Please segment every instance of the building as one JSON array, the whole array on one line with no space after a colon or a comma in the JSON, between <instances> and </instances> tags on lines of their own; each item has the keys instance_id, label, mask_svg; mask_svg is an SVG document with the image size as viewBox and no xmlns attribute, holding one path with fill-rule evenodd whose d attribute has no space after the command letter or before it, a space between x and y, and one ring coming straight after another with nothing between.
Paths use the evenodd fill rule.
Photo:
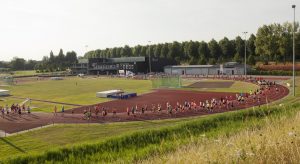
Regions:
<instances>
[{"instance_id":1,"label":"building","mask_svg":"<svg viewBox=\"0 0 300 164\"><path fill-rule=\"evenodd\" d=\"M164 67L164 72L168 74L187 75L232 75L243 75L244 73L244 65L236 62L228 62L223 64L217 65L180 65L168 66ZM247 66L247 70L249 70L249 68L251 67Z\"/></svg>"},{"instance_id":2,"label":"building","mask_svg":"<svg viewBox=\"0 0 300 164\"><path fill-rule=\"evenodd\" d=\"M80 59L78 63L79 64L74 64L71 68L73 74L80 74L101 75L105 75L118 74L122 73L126 74L126 72L131 72L137 74L141 73L142 74L150 72L149 63L149 57L123 57L119 58L98 58ZM151 72L162 72L164 71L164 67L168 65L176 65L177 63L175 60L171 59L161 58L151 57Z\"/></svg>"}]
</instances>

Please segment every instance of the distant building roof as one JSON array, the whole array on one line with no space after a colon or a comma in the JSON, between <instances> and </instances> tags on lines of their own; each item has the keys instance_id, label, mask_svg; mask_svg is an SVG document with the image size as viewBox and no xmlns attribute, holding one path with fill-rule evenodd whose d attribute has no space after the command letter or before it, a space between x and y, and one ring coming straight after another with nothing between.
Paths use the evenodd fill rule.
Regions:
<instances>
[{"instance_id":1,"label":"distant building roof","mask_svg":"<svg viewBox=\"0 0 300 164\"><path fill-rule=\"evenodd\" d=\"M173 66L165 66L168 68L209 68L215 66L213 65L177 65Z\"/></svg>"},{"instance_id":2,"label":"distant building roof","mask_svg":"<svg viewBox=\"0 0 300 164\"><path fill-rule=\"evenodd\" d=\"M223 65L223 68L244 68L244 64L242 64L235 62L227 62L223 64L210 65L179 65L167 66L164 68L220 68L221 66L222 65ZM248 66L247 64L247 68L250 68L249 64Z\"/></svg>"}]
</instances>

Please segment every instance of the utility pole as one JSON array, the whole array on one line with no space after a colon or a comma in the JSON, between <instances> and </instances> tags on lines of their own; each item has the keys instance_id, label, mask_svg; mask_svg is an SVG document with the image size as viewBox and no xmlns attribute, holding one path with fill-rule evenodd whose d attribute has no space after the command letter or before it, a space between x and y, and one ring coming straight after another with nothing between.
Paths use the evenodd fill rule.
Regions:
<instances>
[{"instance_id":1,"label":"utility pole","mask_svg":"<svg viewBox=\"0 0 300 164\"><path fill-rule=\"evenodd\" d=\"M248 32L243 32L243 33L245 36L245 52L244 56L245 54L244 59L244 68L245 80L247 77L247 67L246 62L247 64L246 60L247 62L247 40L246 36Z\"/></svg>"},{"instance_id":2,"label":"utility pole","mask_svg":"<svg viewBox=\"0 0 300 164\"><path fill-rule=\"evenodd\" d=\"M295 91L295 29L296 31L295 26L295 13L296 5L292 5L293 10L294 8L294 13L293 28L293 96L296 96Z\"/></svg>"},{"instance_id":3,"label":"utility pole","mask_svg":"<svg viewBox=\"0 0 300 164\"><path fill-rule=\"evenodd\" d=\"M151 41L148 41L149 45L149 73L151 73L151 46L150 48Z\"/></svg>"}]
</instances>

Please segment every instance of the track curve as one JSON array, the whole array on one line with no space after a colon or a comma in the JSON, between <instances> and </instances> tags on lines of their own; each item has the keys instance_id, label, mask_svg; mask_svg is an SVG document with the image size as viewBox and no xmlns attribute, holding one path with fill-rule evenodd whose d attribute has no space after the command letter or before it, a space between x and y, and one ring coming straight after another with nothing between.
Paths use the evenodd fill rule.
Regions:
<instances>
[{"instance_id":1,"label":"track curve","mask_svg":"<svg viewBox=\"0 0 300 164\"><path fill-rule=\"evenodd\" d=\"M150 120L165 119L186 117L206 115L238 110L260 105L275 101L281 99L289 94L289 89L282 85L277 84L277 85L270 88L270 90L266 90L264 95L262 93L260 103L256 102L249 98L242 105L235 100L232 100L234 104L234 108L229 109L217 108L212 111L202 110L189 110L170 115L165 109L159 113L157 112L147 111L143 114L139 113L134 116L132 115L128 116L126 112L126 106L130 107L133 105L139 105L137 106L148 104L150 109L152 103L159 103L163 105L168 101L172 105L179 101L181 103L186 100L190 101L195 100L200 101L204 101L211 98L218 98L227 96L234 99L236 93L210 92L189 91L179 90L157 90L151 93L145 94L138 97L127 100L118 100L101 103L98 105L108 107L108 115L105 117L100 116L96 117L95 115L88 121L83 118L83 110L91 108L94 113L94 105L75 108L73 110L73 114L71 114L71 110L69 110L63 115L59 112L56 117L50 113L33 113L29 115L25 114L20 117L17 115L5 116L5 118L0 118L0 129L8 133L13 133L22 131L47 125L55 123L101 123L114 122L137 121ZM116 115L111 114L113 109L117 111ZM274 89L278 88L278 92Z\"/></svg>"}]
</instances>

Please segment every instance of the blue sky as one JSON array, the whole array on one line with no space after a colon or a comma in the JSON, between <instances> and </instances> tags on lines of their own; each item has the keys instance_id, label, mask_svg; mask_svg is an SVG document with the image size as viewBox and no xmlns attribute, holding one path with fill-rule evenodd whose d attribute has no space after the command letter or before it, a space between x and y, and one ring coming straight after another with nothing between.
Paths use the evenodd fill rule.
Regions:
<instances>
[{"instance_id":1,"label":"blue sky","mask_svg":"<svg viewBox=\"0 0 300 164\"><path fill-rule=\"evenodd\" d=\"M257 28L263 24L280 23L293 20L293 11L290 5L297 4L296 21L299 21L300 15L300 0L25 0L0 0L0 60L10 61L14 56L22 57L26 59L33 59L40 60L43 56L48 55L52 49L56 55L61 47L65 52L72 50L76 51L78 55L82 55L86 50L85 45L88 45L88 50L118 46L128 45L133 46L139 44L144 45L151 41L152 44L165 42L195 40L200 40L208 41L214 38L218 40L226 36L232 39L246 31L252 33L256 33Z\"/></svg>"}]
</instances>

